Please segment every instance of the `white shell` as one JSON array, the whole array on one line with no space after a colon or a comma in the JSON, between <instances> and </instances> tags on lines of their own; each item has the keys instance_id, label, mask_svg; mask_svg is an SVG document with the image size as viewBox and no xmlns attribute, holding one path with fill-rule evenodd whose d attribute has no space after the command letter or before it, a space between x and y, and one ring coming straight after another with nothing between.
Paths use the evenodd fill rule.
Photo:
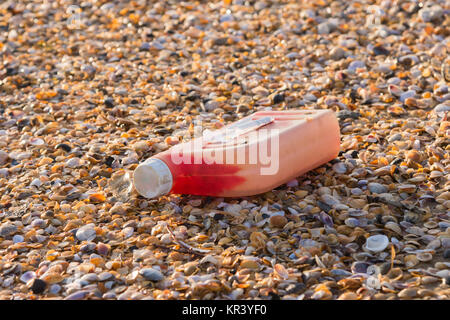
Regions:
<instances>
[{"instance_id":1,"label":"white shell","mask_svg":"<svg viewBox=\"0 0 450 320\"><path fill-rule=\"evenodd\" d=\"M21 281L25 283L26 283L32 279L36 278L36 273L33 271L28 271L23 274L22 275L20 278Z\"/></svg>"},{"instance_id":2,"label":"white shell","mask_svg":"<svg viewBox=\"0 0 450 320\"><path fill-rule=\"evenodd\" d=\"M384 250L385 250L389 243L389 240L387 236L383 235L376 235L369 237L366 241L365 248L373 252L380 252Z\"/></svg>"},{"instance_id":3,"label":"white shell","mask_svg":"<svg viewBox=\"0 0 450 320\"><path fill-rule=\"evenodd\" d=\"M427 262L432 260L433 256L430 252L421 252L416 255L416 256L418 260L423 262Z\"/></svg>"},{"instance_id":4,"label":"white shell","mask_svg":"<svg viewBox=\"0 0 450 320\"><path fill-rule=\"evenodd\" d=\"M45 141L43 139L39 138L32 138L29 140L29 144L35 146L41 146L45 144Z\"/></svg>"}]
</instances>

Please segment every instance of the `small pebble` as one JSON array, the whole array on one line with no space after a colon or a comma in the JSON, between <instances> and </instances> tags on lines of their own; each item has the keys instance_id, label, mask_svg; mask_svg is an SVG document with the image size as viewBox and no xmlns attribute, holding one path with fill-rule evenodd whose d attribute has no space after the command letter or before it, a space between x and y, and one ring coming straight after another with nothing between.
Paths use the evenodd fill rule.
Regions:
<instances>
[{"instance_id":1,"label":"small pebble","mask_svg":"<svg viewBox=\"0 0 450 320\"><path fill-rule=\"evenodd\" d=\"M373 193L379 194L384 193L386 193L388 190L389 189L385 186L381 184L377 183L369 183L368 186L369 190Z\"/></svg>"},{"instance_id":2,"label":"small pebble","mask_svg":"<svg viewBox=\"0 0 450 320\"><path fill-rule=\"evenodd\" d=\"M283 228L287 223L287 218L283 216L279 215L273 215L270 219L270 224L275 227L279 228Z\"/></svg>"},{"instance_id":3,"label":"small pebble","mask_svg":"<svg viewBox=\"0 0 450 320\"><path fill-rule=\"evenodd\" d=\"M57 144L55 147L56 149L60 149L66 152L70 152L71 150L71 149L70 145L63 143L59 143L61 144Z\"/></svg>"},{"instance_id":4,"label":"small pebble","mask_svg":"<svg viewBox=\"0 0 450 320\"><path fill-rule=\"evenodd\" d=\"M21 277L20 275L20 280L25 283L27 283L31 280L35 278L36 278L36 273L33 271L29 271L25 272Z\"/></svg>"},{"instance_id":5,"label":"small pebble","mask_svg":"<svg viewBox=\"0 0 450 320\"><path fill-rule=\"evenodd\" d=\"M146 280L153 281L160 281L164 279L164 275L159 271L152 268L144 268L139 271L139 274L145 278Z\"/></svg>"},{"instance_id":6,"label":"small pebble","mask_svg":"<svg viewBox=\"0 0 450 320\"><path fill-rule=\"evenodd\" d=\"M414 150L411 150L406 153L406 158L415 162L420 162L421 160L421 156L418 151Z\"/></svg>"},{"instance_id":7,"label":"small pebble","mask_svg":"<svg viewBox=\"0 0 450 320\"><path fill-rule=\"evenodd\" d=\"M96 236L96 232L93 224L89 224L78 229L76 233L76 238L81 241L92 241Z\"/></svg>"},{"instance_id":8,"label":"small pebble","mask_svg":"<svg viewBox=\"0 0 450 320\"><path fill-rule=\"evenodd\" d=\"M446 259L450 259L450 249L446 249L443 254L443 257Z\"/></svg>"},{"instance_id":9,"label":"small pebble","mask_svg":"<svg viewBox=\"0 0 450 320\"><path fill-rule=\"evenodd\" d=\"M36 278L31 280L27 283L27 285L31 290L34 294L40 294L44 292L47 287L47 283L44 281Z\"/></svg>"},{"instance_id":10,"label":"small pebble","mask_svg":"<svg viewBox=\"0 0 450 320\"><path fill-rule=\"evenodd\" d=\"M344 163L340 162L336 163L332 167L334 171L339 174L343 174L346 173L347 169Z\"/></svg>"},{"instance_id":11,"label":"small pebble","mask_svg":"<svg viewBox=\"0 0 450 320\"><path fill-rule=\"evenodd\" d=\"M345 50L339 47L335 47L330 51L329 55L331 59L336 60L340 60L345 57Z\"/></svg>"},{"instance_id":12,"label":"small pebble","mask_svg":"<svg viewBox=\"0 0 450 320\"><path fill-rule=\"evenodd\" d=\"M24 237L20 235L14 235L12 239L14 243L17 243L24 242Z\"/></svg>"},{"instance_id":13,"label":"small pebble","mask_svg":"<svg viewBox=\"0 0 450 320\"><path fill-rule=\"evenodd\" d=\"M62 289L62 287L60 285L56 284L52 284L49 288L49 293L57 295L55 294L58 294Z\"/></svg>"},{"instance_id":14,"label":"small pebble","mask_svg":"<svg viewBox=\"0 0 450 320\"><path fill-rule=\"evenodd\" d=\"M103 255L107 255L109 251L109 246L105 245L107 244L102 243L98 243L97 246L97 250L98 254Z\"/></svg>"},{"instance_id":15,"label":"small pebble","mask_svg":"<svg viewBox=\"0 0 450 320\"><path fill-rule=\"evenodd\" d=\"M75 157L73 158L72 158L68 160L67 159L66 165L70 168L79 168L77 167L81 166L81 160L79 158Z\"/></svg>"},{"instance_id":16,"label":"small pebble","mask_svg":"<svg viewBox=\"0 0 450 320\"><path fill-rule=\"evenodd\" d=\"M6 237L11 235L15 233L18 229L16 225L11 223L6 222L0 226L0 237Z\"/></svg>"}]
</instances>

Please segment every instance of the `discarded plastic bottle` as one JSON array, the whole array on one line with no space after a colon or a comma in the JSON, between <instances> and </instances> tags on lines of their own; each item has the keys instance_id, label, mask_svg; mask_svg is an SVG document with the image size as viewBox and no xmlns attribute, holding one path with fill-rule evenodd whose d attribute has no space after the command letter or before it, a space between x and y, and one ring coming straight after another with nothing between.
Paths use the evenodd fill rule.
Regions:
<instances>
[{"instance_id":1,"label":"discarded plastic bottle","mask_svg":"<svg viewBox=\"0 0 450 320\"><path fill-rule=\"evenodd\" d=\"M148 198L158 197L170 193L228 197L249 196L269 191L335 158L338 154L340 147L340 131L338 122L334 112L327 110L299 110L297 111L265 111L257 112L232 124L187 142L175 146L144 161L134 171L134 185L139 194Z\"/></svg>"}]
</instances>

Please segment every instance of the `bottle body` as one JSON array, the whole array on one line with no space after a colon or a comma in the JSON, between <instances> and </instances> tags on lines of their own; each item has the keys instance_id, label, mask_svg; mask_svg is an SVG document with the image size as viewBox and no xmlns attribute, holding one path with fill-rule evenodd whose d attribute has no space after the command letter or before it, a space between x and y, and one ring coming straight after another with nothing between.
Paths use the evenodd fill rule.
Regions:
<instances>
[{"instance_id":1,"label":"bottle body","mask_svg":"<svg viewBox=\"0 0 450 320\"><path fill-rule=\"evenodd\" d=\"M231 125L216 131L211 135L201 137L174 147L153 157L165 163L172 176L172 183L169 193L202 195L228 197L247 196L266 192L307 172L331 160L337 156L340 146L340 132L338 122L334 113L328 110L302 110L298 111L264 111L255 113Z\"/></svg>"}]
</instances>

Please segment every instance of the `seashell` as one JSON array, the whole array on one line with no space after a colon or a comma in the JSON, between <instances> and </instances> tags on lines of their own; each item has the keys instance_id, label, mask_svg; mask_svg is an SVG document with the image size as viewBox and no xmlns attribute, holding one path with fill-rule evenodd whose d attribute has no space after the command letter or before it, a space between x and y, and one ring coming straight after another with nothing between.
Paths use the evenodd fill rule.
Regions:
<instances>
[{"instance_id":1,"label":"seashell","mask_svg":"<svg viewBox=\"0 0 450 320\"><path fill-rule=\"evenodd\" d=\"M107 281L115 277L114 276L112 273L105 271L101 273L98 276L99 281Z\"/></svg>"},{"instance_id":2,"label":"seashell","mask_svg":"<svg viewBox=\"0 0 450 320\"><path fill-rule=\"evenodd\" d=\"M427 248L430 249L434 250L438 249L441 245L441 241L438 239L436 239L431 241L427 244Z\"/></svg>"},{"instance_id":3,"label":"seashell","mask_svg":"<svg viewBox=\"0 0 450 320\"><path fill-rule=\"evenodd\" d=\"M382 268L381 268L378 266L374 264L375 265L369 265L366 271L367 274L370 275L376 275L381 274Z\"/></svg>"},{"instance_id":4,"label":"seashell","mask_svg":"<svg viewBox=\"0 0 450 320\"><path fill-rule=\"evenodd\" d=\"M356 300L358 299L358 295L356 293L352 292L346 292L342 294L338 297L338 300Z\"/></svg>"},{"instance_id":5,"label":"seashell","mask_svg":"<svg viewBox=\"0 0 450 320\"><path fill-rule=\"evenodd\" d=\"M38 178L34 179L33 180L30 184L30 186L34 186L38 188L42 185L42 181Z\"/></svg>"},{"instance_id":6,"label":"seashell","mask_svg":"<svg viewBox=\"0 0 450 320\"><path fill-rule=\"evenodd\" d=\"M375 276L371 276L366 279L366 284L368 288L379 290L381 288L381 284L380 280L376 277Z\"/></svg>"},{"instance_id":7,"label":"seashell","mask_svg":"<svg viewBox=\"0 0 450 320\"><path fill-rule=\"evenodd\" d=\"M294 187L298 186L298 180L296 179L294 179L286 183L286 186L289 187Z\"/></svg>"},{"instance_id":8,"label":"seashell","mask_svg":"<svg viewBox=\"0 0 450 320\"><path fill-rule=\"evenodd\" d=\"M450 191L446 191L448 192L444 192L440 194L440 195L436 197L436 199L439 203L443 203L446 200L450 200Z\"/></svg>"},{"instance_id":9,"label":"seashell","mask_svg":"<svg viewBox=\"0 0 450 320\"><path fill-rule=\"evenodd\" d=\"M408 255L404 257L404 261L405 265L407 268L411 268L415 266L419 263L419 261L416 256L417 255Z\"/></svg>"},{"instance_id":10,"label":"seashell","mask_svg":"<svg viewBox=\"0 0 450 320\"><path fill-rule=\"evenodd\" d=\"M439 228L440 228L444 230L450 227L450 223L448 222L442 221L438 223Z\"/></svg>"},{"instance_id":11,"label":"seashell","mask_svg":"<svg viewBox=\"0 0 450 320\"><path fill-rule=\"evenodd\" d=\"M426 126L424 129L427 133L433 136L436 134L436 130L431 126Z\"/></svg>"},{"instance_id":12,"label":"seashell","mask_svg":"<svg viewBox=\"0 0 450 320\"><path fill-rule=\"evenodd\" d=\"M416 255L416 256L418 260L423 262L427 262L432 260L433 256L430 252L421 252Z\"/></svg>"},{"instance_id":13,"label":"seashell","mask_svg":"<svg viewBox=\"0 0 450 320\"><path fill-rule=\"evenodd\" d=\"M400 64L408 66L411 66L419 62L419 59L414 55L411 54L403 56L398 59Z\"/></svg>"},{"instance_id":14,"label":"seashell","mask_svg":"<svg viewBox=\"0 0 450 320\"><path fill-rule=\"evenodd\" d=\"M333 222L333 218L324 212L322 211L320 214L320 219L326 227L332 228L334 224Z\"/></svg>"},{"instance_id":15,"label":"seashell","mask_svg":"<svg viewBox=\"0 0 450 320\"><path fill-rule=\"evenodd\" d=\"M319 238L322 234L324 229L322 228L313 228L309 230L310 233L312 238Z\"/></svg>"},{"instance_id":16,"label":"seashell","mask_svg":"<svg viewBox=\"0 0 450 320\"><path fill-rule=\"evenodd\" d=\"M78 240L83 241L92 241L96 236L96 232L94 228L94 224L88 224L78 229L75 235Z\"/></svg>"},{"instance_id":17,"label":"seashell","mask_svg":"<svg viewBox=\"0 0 450 320\"><path fill-rule=\"evenodd\" d=\"M416 190L416 186L412 184L403 184L398 186L398 192L400 193L404 192L405 193L414 193Z\"/></svg>"},{"instance_id":18,"label":"seashell","mask_svg":"<svg viewBox=\"0 0 450 320\"><path fill-rule=\"evenodd\" d=\"M216 265L219 263L219 260L215 258L215 257L211 255L208 255L204 257L199 261L199 264L208 263L210 263Z\"/></svg>"},{"instance_id":19,"label":"seashell","mask_svg":"<svg viewBox=\"0 0 450 320\"><path fill-rule=\"evenodd\" d=\"M387 236L383 235L375 235L368 238L367 239L364 248L370 251L375 252L380 252L386 249L389 243L389 240Z\"/></svg>"},{"instance_id":20,"label":"seashell","mask_svg":"<svg viewBox=\"0 0 450 320\"><path fill-rule=\"evenodd\" d=\"M316 254L315 257L315 261L320 268L326 269L326 266L322 261Z\"/></svg>"},{"instance_id":21,"label":"seashell","mask_svg":"<svg viewBox=\"0 0 450 320\"><path fill-rule=\"evenodd\" d=\"M450 268L450 262L436 262L434 266L437 269L442 270L446 270L446 269Z\"/></svg>"},{"instance_id":22,"label":"seashell","mask_svg":"<svg viewBox=\"0 0 450 320\"><path fill-rule=\"evenodd\" d=\"M402 233L402 231L400 227L397 223L390 221L384 225L385 230L386 229L388 229L397 233L400 234Z\"/></svg>"},{"instance_id":23,"label":"seashell","mask_svg":"<svg viewBox=\"0 0 450 320\"><path fill-rule=\"evenodd\" d=\"M246 259L242 261L240 265L241 268L256 269L260 268L258 262L252 259Z\"/></svg>"},{"instance_id":24,"label":"seashell","mask_svg":"<svg viewBox=\"0 0 450 320\"><path fill-rule=\"evenodd\" d=\"M401 268L393 268L389 270L389 272L385 275L390 279L395 280L399 280L401 279L403 275L403 270L402 272Z\"/></svg>"},{"instance_id":25,"label":"seashell","mask_svg":"<svg viewBox=\"0 0 450 320\"><path fill-rule=\"evenodd\" d=\"M122 232L125 239L129 238L134 232L134 228L132 227L128 227L124 228Z\"/></svg>"},{"instance_id":26,"label":"seashell","mask_svg":"<svg viewBox=\"0 0 450 320\"><path fill-rule=\"evenodd\" d=\"M324 194L321 196L321 200L326 204L330 206L334 206L340 203L336 198L328 194Z\"/></svg>"},{"instance_id":27,"label":"seashell","mask_svg":"<svg viewBox=\"0 0 450 320\"><path fill-rule=\"evenodd\" d=\"M438 178L443 176L443 173L441 171L433 170L430 174L430 178Z\"/></svg>"},{"instance_id":28,"label":"seashell","mask_svg":"<svg viewBox=\"0 0 450 320\"><path fill-rule=\"evenodd\" d=\"M398 293L398 297L404 299L409 299L413 298L417 296L417 293L418 289L416 288L405 288Z\"/></svg>"},{"instance_id":29,"label":"seashell","mask_svg":"<svg viewBox=\"0 0 450 320\"><path fill-rule=\"evenodd\" d=\"M450 81L450 65L448 60L448 58L446 62L442 64L441 69L441 74L443 78L447 81Z\"/></svg>"},{"instance_id":30,"label":"seashell","mask_svg":"<svg viewBox=\"0 0 450 320\"><path fill-rule=\"evenodd\" d=\"M265 246L265 244L267 240L267 236L260 232L256 232L255 230L250 236L250 241L253 247L258 248L266 247Z\"/></svg>"},{"instance_id":31,"label":"seashell","mask_svg":"<svg viewBox=\"0 0 450 320\"><path fill-rule=\"evenodd\" d=\"M109 251L110 247L107 245L100 242L100 243L97 244L97 252L101 255L106 255Z\"/></svg>"},{"instance_id":32,"label":"seashell","mask_svg":"<svg viewBox=\"0 0 450 320\"><path fill-rule=\"evenodd\" d=\"M66 161L66 166L70 168L77 168L81 166L82 164L82 162L80 158L74 157L75 158L71 158Z\"/></svg>"},{"instance_id":33,"label":"seashell","mask_svg":"<svg viewBox=\"0 0 450 320\"><path fill-rule=\"evenodd\" d=\"M149 151L151 148L150 144L146 141L139 141L135 143L134 143L132 147L137 152L141 152L143 153Z\"/></svg>"},{"instance_id":34,"label":"seashell","mask_svg":"<svg viewBox=\"0 0 450 320\"><path fill-rule=\"evenodd\" d=\"M299 190L295 192L295 195L301 199L307 196L308 195L308 191L304 190Z\"/></svg>"},{"instance_id":35,"label":"seashell","mask_svg":"<svg viewBox=\"0 0 450 320\"><path fill-rule=\"evenodd\" d=\"M88 294L89 296L90 292L89 290L81 290L76 292L75 292L71 294L64 298L64 300L79 300L84 299Z\"/></svg>"},{"instance_id":36,"label":"seashell","mask_svg":"<svg viewBox=\"0 0 450 320\"><path fill-rule=\"evenodd\" d=\"M406 99L414 97L416 93L414 90L409 90L403 93L399 96L399 100L404 103Z\"/></svg>"},{"instance_id":37,"label":"seashell","mask_svg":"<svg viewBox=\"0 0 450 320\"><path fill-rule=\"evenodd\" d=\"M388 90L390 94L396 96L396 97L400 97L403 93L403 90L399 87L393 84L391 84L388 86Z\"/></svg>"},{"instance_id":38,"label":"seashell","mask_svg":"<svg viewBox=\"0 0 450 320\"><path fill-rule=\"evenodd\" d=\"M424 235L424 231L421 228L414 226L411 227L406 229L405 231L408 233L413 234L419 236L420 236Z\"/></svg>"},{"instance_id":39,"label":"seashell","mask_svg":"<svg viewBox=\"0 0 450 320\"><path fill-rule=\"evenodd\" d=\"M404 228L408 228L412 226L413 226L413 224L407 221L401 221L399 224Z\"/></svg>"},{"instance_id":40,"label":"seashell","mask_svg":"<svg viewBox=\"0 0 450 320\"><path fill-rule=\"evenodd\" d=\"M21 281L25 283L26 283L32 279L36 278L36 273L33 271L28 271L24 273L20 278Z\"/></svg>"},{"instance_id":41,"label":"seashell","mask_svg":"<svg viewBox=\"0 0 450 320\"><path fill-rule=\"evenodd\" d=\"M426 221L428 222L424 223L424 227L429 228L427 229L432 229L437 227L438 225L438 223L434 221Z\"/></svg>"},{"instance_id":42,"label":"seashell","mask_svg":"<svg viewBox=\"0 0 450 320\"><path fill-rule=\"evenodd\" d=\"M421 154L416 150L412 149L414 150L410 150L405 154L406 158L406 159L411 160L415 162L420 162L421 158Z\"/></svg>"},{"instance_id":43,"label":"seashell","mask_svg":"<svg viewBox=\"0 0 450 320\"><path fill-rule=\"evenodd\" d=\"M45 144L45 141L43 139L39 138L32 138L29 140L29 144L35 146L41 146Z\"/></svg>"},{"instance_id":44,"label":"seashell","mask_svg":"<svg viewBox=\"0 0 450 320\"><path fill-rule=\"evenodd\" d=\"M274 267L275 274L281 278L285 280L289 278L289 274L288 272L283 265L279 264L276 264Z\"/></svg>"},{"instance_id":45,"label":"seashell","mask_svg":"<svg viewBox=\"0 0 450 320\"><path fill-rule=\"evenodd\" d=\"M425 284L431 284L436 282L439 281L438 278L431 276L424 276L421 280L422 283Z\"/></svg>"},{"instance_id":46,"label":"seashell","mask_svg":"<svg viewBox=\"0 0 450 320\"><path fill-rule=\"evenodd\" d=\"M357 209L351 209L351 211L350 209L348 213L349 215L350 216L355 217L359 217L364 216L368 214L368 212L363 210Z\"/></svg>"},{"instance_id":47,"label":"seashell","mask_svg":"<svg viewBox=\"0 0 450 320\"><path fill-rule=\"evenodd\" d=\"M93 203L100 203L106 201L106 198L104 194L100 193L94 193L89 195L89 200Z\"/></svg>"},{"instance_id":48,"label":"seashell","mask_svg":"<svg viewBox=\"0 0 450 320\"><path fill-rule=\"evenodd\" d=\"M358 219L350 217L345 220L345 224L350 227L358 227L360 224Z\"/></svg>"},{"instance_id":49,"label":"seashell","mask_svg":"<svg viewBox=\"0 0 450 320\"><path fill-rule=\"evenodd\" d=\"M446 269L447 270L441 270L436 272L435 275L441 278L445 279L450 277L450 270ZM446 284L450 284L448 282L448 280Z\"/></svg>"},{"instance_id":50,"label":"seashell","mask_svg":"<svg viewBox=\"0 0 450 320\"><path fill-rule=\"evenodd\" d=\"M429 243L437 239L436 238L436 237L430 234L425 234L427 235L423 235L421 238L422 241L426 243Z\"/></svg>"},{"instance_id":51,"label":"seashell","mask_svg":"<svg viewBox=\"0 0 450 320\"><path fill-rule=\"evenodd\" d=\"M357 252L352 255L352 256L355 260L364 262L368 260L368 259L373 257L372 255L366 252Z\"/></svg>"},{"instance_id":52,"label":"seashell","mask_svg":"<svg viewBox=\"0 0 450 320\"><path fill-rule=\"evenodd\" d=\"M417 100L415 98L409 97L404 100L404 104L409 107L412 108L417 106Z\"/></svg>"},{"instance_id":53,"label":"seashell","mask_svg":"<svg viewBox=\"0 0 450 320\"><path fill-rule=\"evenodd\" d=\"M43 275L42 275L41 279L45 281L46 283L51 284L55 284L60 282L64 280L64 277L56 273L47 273Z\"/></svg>"},{"instance_id":54,"label":"seashell","mask_svg":"<svg viewBox=\"0 0 450 320\"><path fill-rule=\"evenodd\" d=\"M358 261L357 261L353 263L351 267L351 271L354 273L367 273L367 270L370 265L369 263Z\"/></svg>"}]
</instances>

